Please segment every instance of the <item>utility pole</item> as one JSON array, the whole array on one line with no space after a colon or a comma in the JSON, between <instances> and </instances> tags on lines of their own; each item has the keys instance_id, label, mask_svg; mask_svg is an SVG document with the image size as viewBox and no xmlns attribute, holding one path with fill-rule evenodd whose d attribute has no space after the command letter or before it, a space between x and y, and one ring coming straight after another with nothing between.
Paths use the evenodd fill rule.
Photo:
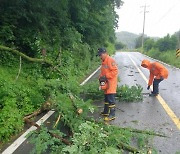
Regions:
<instances>
[{"instance_id":1,"label":"utility pole","mask_svg":"<svg viewBox=\"0 0 180 154\"><path fill-rule=\"evenodd\" d=\"M144 50L144 37L145 23L145 19L146 13L149 11L146 11L146 6L147 8L146 3L144 6L140 6L144 8L143 15L144 15L143 18L143 27L142 40L142 54Z\"/></svg>"}]
</instances>

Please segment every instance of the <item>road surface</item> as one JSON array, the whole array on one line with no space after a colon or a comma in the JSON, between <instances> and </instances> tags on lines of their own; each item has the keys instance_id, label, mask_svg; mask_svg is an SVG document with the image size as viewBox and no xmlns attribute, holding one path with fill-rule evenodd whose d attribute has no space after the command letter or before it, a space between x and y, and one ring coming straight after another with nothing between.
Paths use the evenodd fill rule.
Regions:
<instances>
[{"instance_id":1,"label":"road surface","mask_svg":"<svg viewBox=\"0 0 180 154\"><path fill-rule=\"evenodd\" d=\"M128 127L129 126L140 129L145 129L154 130L157 132L162 132L171 138L165 138L155 137L153 143L158 152L164 154L175 154L176 152L180 152L180 118L179 120L180 114L180 69L175 68L168 65L162 64L169 69L169 75L168 79L161 82L159 90L160 90L160 96L156 97L149 97L148 95L144 95L143 102L135 103L122 103L120 102L116 105L125 112L117 112L117 119L113 123L117 125L124 126ZM148 59L151 61L155 61L140 53L136 52L117 52L114 58L118 64L119 72L119 76L121 81L118 85L122 85L126 84L131 86L133 85L140 84L143 88L143 93L151 92L146 89L147 85L147 81L146 81L149 77L149 71L146 69L140 66L143 59Z\"/></svg>"},{"instance_id":2,"label":"road surface","mask_svg":"<svg viewBox=\"0 0 180 154\"><path fill-rule=\"evenodd\" d=\"M179 120L180 114L180 69L170 66L166 64L162 63L169 71L169 77L165 80L160 83L160 94L156 97L150 97L144 94L142 102L136 102L132 103L118 102L116 104L117 109L116 110L116 118L111 124L117 125L121 127L131 127L143 130L153 130L157 132L163 133L169 137L169 138L158 137L154 137L152 142L154 146L158 153L163 154L176 154L176 152L180 152L180 118ZM157 60L148 57L140 53L136 52L116 52L114 58L118 65L120 82L117 84L122 85L127 85L132 86L138 84L143 87L143 93L151 93L147 89L147 84L149 77L149 71L141 66L141 60L148 59L152 62ZM95 118L99 119L98 113L95 113ZM98 74L92 78L97 78ZM103 106L103 102L101 102L101 106Z\"/></svg>"}]
</instances>

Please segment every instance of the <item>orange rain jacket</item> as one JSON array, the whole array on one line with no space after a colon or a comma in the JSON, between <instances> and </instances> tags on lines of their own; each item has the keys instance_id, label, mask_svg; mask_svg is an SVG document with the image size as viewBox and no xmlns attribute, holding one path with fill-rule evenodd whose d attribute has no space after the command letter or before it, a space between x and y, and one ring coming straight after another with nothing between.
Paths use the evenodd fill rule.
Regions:
<instances>
[{"instance_id":1,"label":"orange rain jacket","mask_svg":"<svg viewBox=\"0 0 180 154\"><path fill-rule=\"evenodd\" d=\"M155 75L155 79L160 79L160 77L164 77L162 78L167 79L168 75L168 71L167 68L166 68L161 64L157 62L149 63L151 62L147 60L143 60L141 64L141 66L146 68L149 69L150 73L148 85L150 85L148 86L152 85L153 79L154 81L154 77Z\"/></svg>"},{"instance_id":2,"label":"orange rain jacket","mask_svg":"<svg viewBox=\"0 0 180 154\"><path fill-rule=\"evenodd\" d=\"M106 94L114 94L116 93L117 85L117 84L118 68L116 63L115 60L108 55L107 56L103 62L102 60L101 70L100 77L102 76L106 76L106 77L108 80L108 89L103 92Z\"/></svg>"}]
</instances>

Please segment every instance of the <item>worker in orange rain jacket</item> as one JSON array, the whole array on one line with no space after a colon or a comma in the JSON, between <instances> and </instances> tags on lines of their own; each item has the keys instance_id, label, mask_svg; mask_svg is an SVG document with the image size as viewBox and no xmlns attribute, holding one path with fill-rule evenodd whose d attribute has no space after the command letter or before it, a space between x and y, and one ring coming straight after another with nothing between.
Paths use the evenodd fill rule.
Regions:
<instances>
[{"instance_id":1,"label":"worker in orange rain jacket","mask_svg":"<svg viewBox=\"0 0 180 154\"><path fill-rule=\"evenodd\" d=\"M153 83L153 90L149 96L157 96L159 93L159 83L165 79L167 79L168 75L168 71L167 68L166 68L161 64L157 62L155 62L151 63L151 62L147 60L143 60L141 64L142 67L147 68L150 72L149 80L147 89L149 90L151 85L152 85L152 81Z\"/></svg>"},{"instance_id":2,"label":"worker in orange rain jacket","mask_svg":"<svg viewBox=\"0 0 180 154\"><path fill-rule=\"evenodd\" d=\"M105 97L104 101L105 101L104 107L104 111L101 112L101 115L105 116L104 120L107 121L114 120L115 118L115 97L117 86L118 68L116 63L114 59L109 56L105 48L100 48L99 47L97 57L98 55L101 59L102 60L101 71L99 79L101 89L104 90Z\"/></svg>"}]
</instances>

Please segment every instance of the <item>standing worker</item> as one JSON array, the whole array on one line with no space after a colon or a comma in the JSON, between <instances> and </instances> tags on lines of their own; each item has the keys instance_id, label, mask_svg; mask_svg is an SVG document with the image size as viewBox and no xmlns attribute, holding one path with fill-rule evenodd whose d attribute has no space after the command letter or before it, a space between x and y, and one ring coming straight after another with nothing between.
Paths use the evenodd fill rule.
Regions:
<instances>
[{"instance_id":1,"label":"standing worker","mask_svg":"<svg viewBox=\"0 0 180 154\"><path fill-rule=\"evenodd\" d=\"M141 64L142 67L147 68L150 72L149 80L147 90L149 90L151 85L152 85L152 81L153 83L153 90L149 96L157 96L159 93L159 83L165 79L167 79L168 75L168 71L167 68L166 68L161 64L157 62L153 62L152 64L149 60L143 60Z\"/></svg>"},{"instance_id":2,"label":"standing worker","mask_svg":"<svg viewBox=\"0 0 180 154\"><path fill-rule=\"evenodd\" d=\"M101 89L104 91L105 97L104 101L105 101L104 107L104 111L101 112L101 115L105 116L104 120L106 121L110 121L115 119L115 97L117 86L118 68L116 63L114 59L109 56L105 48L100 48L99 47L97 57L98 55L101 59L102 60L101 71L99 79Z\"/></svg>"}]
</instances>

